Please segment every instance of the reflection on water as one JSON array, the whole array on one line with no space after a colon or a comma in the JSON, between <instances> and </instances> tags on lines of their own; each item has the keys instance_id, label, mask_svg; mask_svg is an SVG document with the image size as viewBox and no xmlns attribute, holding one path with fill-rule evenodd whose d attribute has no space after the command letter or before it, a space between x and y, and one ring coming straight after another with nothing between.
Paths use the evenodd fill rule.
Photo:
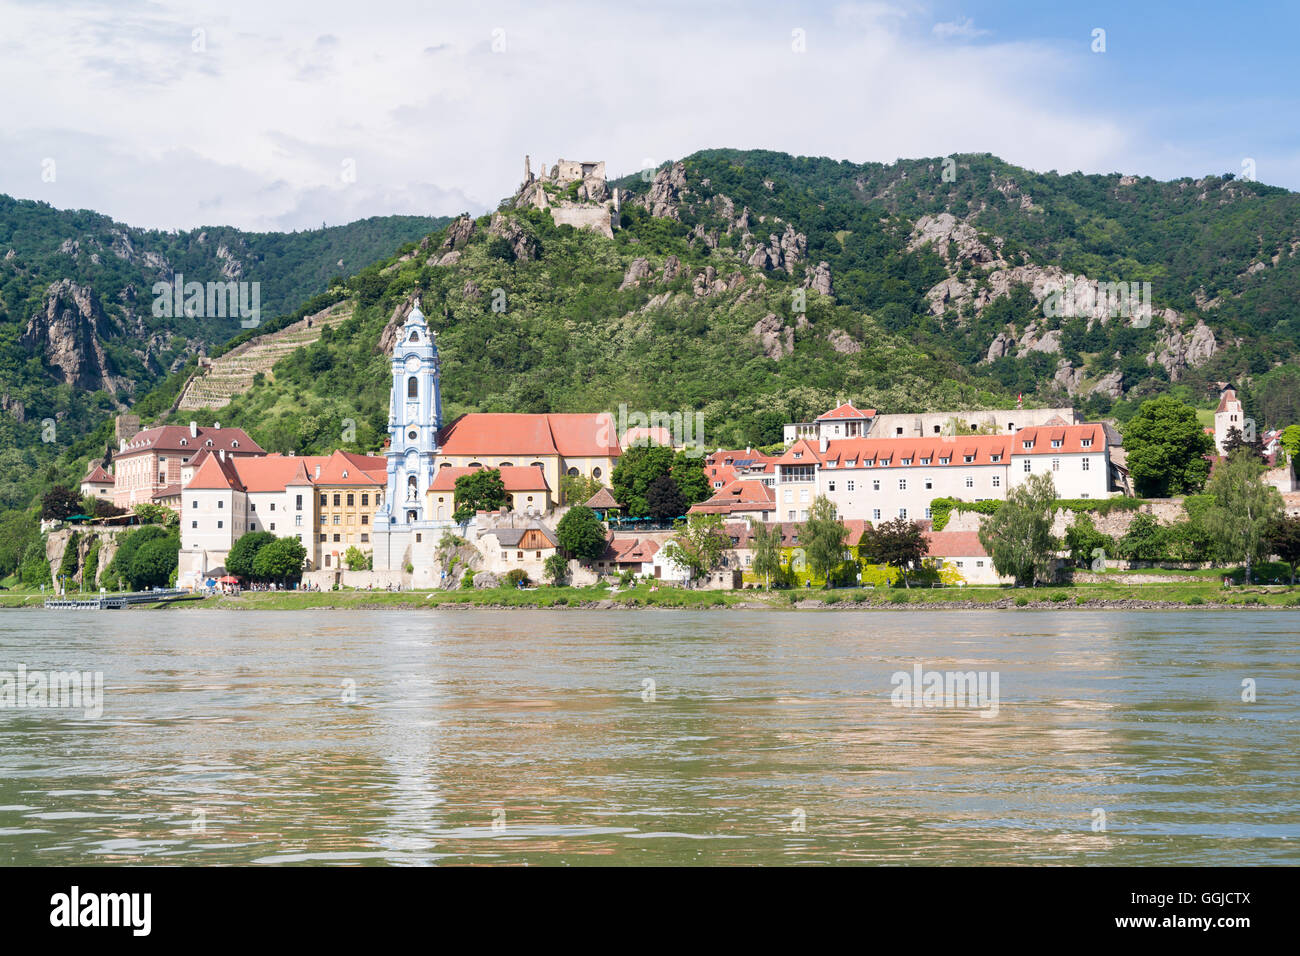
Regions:
<instances>
[{"instance_id":1,"label":"reflection on water","mask_svg":"<svg viewBox=\"0 0 1300 956\"><path fill-rule=\"evenodd\" d=\"M0 612L0 669L103 670L105 707L98 720L70 710L0 710L0 863L676 863L1295 863L1300 857L1300 617L1292 613L836 612L317 611L303 612L136 611L74 615L33 610ZM920 661L927 669L998 672L1002 702L991 720L969 710L910 710L890 706L891 675ZM1256 681L1258 701L1241 701L1244 678ZM1106 829L1094 831L1094 809L1104 810Z\"/></svg>"}]
</instances>

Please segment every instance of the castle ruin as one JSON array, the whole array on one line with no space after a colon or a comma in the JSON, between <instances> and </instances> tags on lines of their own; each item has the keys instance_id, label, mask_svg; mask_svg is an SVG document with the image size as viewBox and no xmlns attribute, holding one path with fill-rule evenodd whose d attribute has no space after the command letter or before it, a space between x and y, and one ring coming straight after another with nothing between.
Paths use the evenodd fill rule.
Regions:
<instances>
[{"instance_id":1,"label":"castle ruin","mask_svg":"<svg viewBox=\"0 0 1300 956\"><path fill-rule=\"evenodd\" d=\"M556 225L567 224L579 229L591 229L611 239L620 219L620 198L617 188L611 191L607 185L604 161L574 161L559 159L550 170L543 163L535 176L532 171L530 157L525 156L524 179L515 202L516 208L549 209Z\"/></svg>"}]
</instances>

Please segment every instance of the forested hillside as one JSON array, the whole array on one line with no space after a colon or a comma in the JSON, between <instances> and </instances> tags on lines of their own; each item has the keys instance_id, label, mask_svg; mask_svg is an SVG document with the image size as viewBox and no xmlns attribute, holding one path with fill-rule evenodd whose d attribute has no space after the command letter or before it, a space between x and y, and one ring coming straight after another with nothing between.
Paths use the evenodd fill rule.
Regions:
<instances>
[{"instance_id":1,"label":"forested hillside","mask_svg":"<svg viewBox=\"0 0 1300 956\"><path fill-rule=\"evenodd\" d=\"M3 465L3 503L13 504L29 495L35 470L67 452L70 444L97 430L110 413L127 409L156 384L243 331L240 315L217 316L204 309L155 315L155 282L239 283L250 306L256 294L261 322L268 323L324 290L331 277L351 274L447 221L422 216L376 217L344 226L290 233L252 233L222 226L173 233L132 228L90 211L56 209L47 204L0 196L0 461Z\"/></svg>"}]
</instances>

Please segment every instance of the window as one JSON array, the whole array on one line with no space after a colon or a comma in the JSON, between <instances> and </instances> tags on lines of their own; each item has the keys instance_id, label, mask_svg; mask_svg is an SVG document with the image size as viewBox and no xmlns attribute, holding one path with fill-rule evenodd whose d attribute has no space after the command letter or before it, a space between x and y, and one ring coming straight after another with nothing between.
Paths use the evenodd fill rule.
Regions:
<instances>
[{"instance_id":1,"label":"window","mask_svg":"<svg viewBox=\"0 0 1300 956\"><path fill-rule=\"evenodd\" d=\"M1051 447L1058 448L1062 447L1063 442L1059 439L1055 439L1051 441Z\"/></svg>"},{"instance_id":2,"label":"window","mask_svg":"<svg viewBox=\"0 0 1300 956\"><path fill-rule=\"evenodd\" d=\"M849 480L847 483L847 490L852 493L855 489L855 481Z\"/></svg>"},{"instance_id":3,"label":"window","mask_svg":"<svg viewBox=\"0 0 1300 956\"><path fill-rule=\"evenodd\" d=\"M275 532L275 526L276 528L275 522L271 522L269 526L269 530L273 532L274 530Z\"/></svg>"},{"instance_id":4,"label":"window","mask_svg":"<svg viewBox=\"0 0 1300 956\"><path fill-rule=\"evenodd\" d=\"M794 521L797 513L793 510L788 510L788 520Z\"/></svg>"},{"instance_id":5,"label":"window","mask_svg":"<svg viewBox=\"0 0 1300 956\"><path fill-rule=\"evenodd\" d=\"M1081 441L1082 447L1087 448L1091 447L1093 440L1090 438L1086 438Z\"/></svg>"},{"instance_id":6,"label":"window","mask_svg":"<svg viewBox=\"0 0 1300 956\"><path fill-rule=\"evenodd\" d=\"M961 568L964 566L964 562L960 560L958 560L954 562L954 563L957 568Z\"/></svg>"},{"instance_id":7,"label":"window","mask_svg":"<svg viewBox=\"0 0 1300 956\"><path fill-rule=\"evenodd\" d=\"M933 480L928 478L924 480L924 486L925 490L932 490L933 486Z\"/></svg>"},{"instance_id":8,"label":"window","mask_svg":"<svg viewBox=\"0 0 1300 956\"><path fill-rule=\"evenodd\" d=\"M333 496L333 507L339 507L341 502L341 498L340 494L336 493Z\"/></svg>"},{"instance_id":9,"label":"window","mask_svg":"<svg viewBox=\"0 0 1300 956\"><path fill-rule=\"evenodd\" d=\"M932 509L926 506L924 515L926 519L932 519Z\"/></svg>"},{"instance_id":10,"label":"window","mask_svg":"<svg viewBox=\"0 0 1300 956\"><path fill-rule=\"evenodd\" d=\"M975 456L971 455L964 455L964 463L973 463Z\"/></svg>"},{"instance_id":11,"label":"window","mask_svg":"<svg viewBox=\"0 0 1300 956\"><path fill-rule=\"evenodd\" d=\"M595 479L600 479L602 475L602 470L598 467L594 467L592 470L592 477Z\"/></svg>"},{"instance_id":12,"label":"window","mask_svg":"<svg viewBox=\"0 0 1300 956\"><path fill-rule=\"evenodd\" d=\"M303 504L303 496L299 494L295 496L295 510L301 511Z\"/></svg>"},{"instance_id":13,"label":"window","mask_svg":"<svg viewBox=\"0 0 1300 956\"><path fill-rule=\"evenodd\" d=\"M1000 462L1002 458L1002 454L994 454L989 457L992 462Z\"/></svg>"},{"instance_id":14,"label":"window","mask_svg":"<svg viewBox=\"0 0 1300 956\"><path fill-rule=\"evenodd\" d=\"M992 487L996 488L1000 488L1000 476L994 475L992 478Z\"/></svg>"},{"instance_id":15,"label":"window","mask_svg":"<svg viewBox=\"0 0 1300 956\"><path fill-rule=\"evenodd\" d=\"M921 465L931 465L931 458L927 457L921 459Z\"/></svg>"},{"instance_id":16,"label":"window","mask_svg":"<svg viewBox=\"0 0 1300 956\"><path fill-rule=\"evenodd\" d=\"M196 521L192 521L192 528L197 529L198 525L197 521L195 520Z\"/></svg>"},{"instance_id":17,"label":"window","mask_svg":"<svg viewBox=\"0 0 1300 956\"><path fill-rule=\"evenodd\" d=\"M950 462L950 457L941 457L939 461L939 465L948 465Z\"/></svg>"},{"instance_id":18,"label":"window","mask_svg":"<svg viewBox=\"0 0 1300 956\"><path fill-rule=\"evenodd\" d=\"M363 513L360 517L360 523L363 525L367 525L369 516Z\"/></svg>"},{"instance_id":19,"label":"window","mask_svg":"<svg viewBox=\"0 0 1300 956\"><path fill-rule=\"evenodd\" d=\"M328 504L328 499L325 493L320 494L320 499L319 504L323 507Z\"/></svg>"},{"instance_id":20,"label":"window","mask_svg":"<svg viewBox=\"0 0 1300 956\"><path fill-rule=\"evenodd\" d=\"M906 458L901 461L901 465L907 466L912 464L912 458Z\"/></svg>"},{"instance_id":21,"label":"window","mask_svg":"<svg viewBox=\"0 0 1300 956\"><path fill-rule=\"evenodd\" d=\"M835 481L830 481L828 484L828 492L835 492Z\"/></svg>"},{"instance_id":22,"label":"window","mask_svg":"<svg viewBox=\"0 0 1300 956\"><path fill-rule=\"evenodd\" d=\"M355 503L355 497L353 493L348 493L346 497L346 503L348 507L353 507Z\"/></svg>"},{"instance_id":23,"label":"window","mask_svg":"<svg viewBox=\"0 0 1300 956\"><path fill-rule=\"evenodd\" d=\"M336 533L333 536L333 542L337 542L336 543L340 541L340 534Z\"/></svg>"},{"instance_id":24,"label":"window","mask_svg":"<svg viewBox=\"0 0 1300 956\"><path fill-rule=\"evenodd\" d=\"M302 515L295 515L295 526L302 526Z\"/></svg>"},{"instance_id":25,"label":"window","mask_svg":"<svg viewBox=\"0 0 1300 956\"><path fill-rule=\"evenodd\" d=\"M877 509L873 509L873 520L879 520L881 516L881 512L879 508L875 508Z\"/></svg>"},{"instance_id":26,"label":"window","mask_svg":"<svg viewBox=\"0 0 1300 956\"><path fill-rule=\"evenodd\" d=\"M973 488L973 476L965 476L965 488Z\"/></svg>"},{"instance_id":27,"label":"window","mask_svg":"<svg viewBox=\"0 0 1300 956\"><path fill-rule=\"evenodd\" d=\"M1023 471L1027 473L1031 471L1031 460L1025 460L1023 467Z\"/></svg>"},{"instance_id":28,"label":"window","mask_svg":"<svg viewBox=\"0 0 1300 956\"><path fill-rule=\"evenodd\" d=\"M1084 457L1081 462L1081 470L1086 471L1090 471L1090 460L1088 457Z\"/></svg>"},{"instance_id":29,"label":"window","mask_svg":"<svg viewBox=\"0 0 1300 956\"><path fill-rule=\"evenodd\" d=\"M524 556L524 555L523 551L517 551L517 552L516 556L518 560L523 560Z\"/></svg>"},{"instance_id":30,"label":"window","mask_svg":"<svg viewBox=\"0 0 1300 956\"><path fill-rule=\"evenodd\" d=\"M328 538L327 534L321 533L319 536L319 542L327 542Z\"/></svg>"},{"instance_id":31,"label":"window","mask_svg":"<svg viewBox=\"0 0 1300 956\"><path fill-rule=\"evenodd\" d=\"M369 537L367 533L361 533L360 539L362 543L366 543L369 541Z\"/></svg>"},{"instance_id":32,"label":"window","mask_svg":"<svg viewBox=\"0 0 1300 956\"><path fill-rule=\"evenodd\" d=\"M198 503L197 499L196 499L192 501L192 506L191 504L192 509L196 509L198 507Z\"/></svg>"},{"instance_id":33,"label":"window","mask_svg":"<svg viewBox=\"0 0 1300 956\"><path fill-rule=\"evenodd\" d=\"M418 397L418 378L414 376L408 377L407 388L407 397L413 399Z\"/></svg>"},{"instance_id":34,"label":"window","mask_svg":"<svg viewBox=\"0 0 1300 956\"><path fill-rule=\"evenodd\" d=\"M984 564L983 560L977 560L976 563L976 567L981 568L985 565Z\"/></svg>"},{"instance_id":35,"label":"window","mask_svg":"<svg viewBox=\"0 0 1300 956\"><path fill-rule=\"evenodd\" d=\"M898 517L902 519L907 519L907 508L899 508L898 513Z\"/></svg>"},{"instance_id":36,"label":"window","mask_svg":"<svg viewBox=\"0 0 1300 956\"><path fill-rule=\"evenodd\" d=\"M873 480L872 485L873 483L873 491L880 491L880 480Z\"/></svg>"},{"instance_id":37,"label":"window","mask_svg":"<svg viewBox=\"0 0 1300 956\"><path fill-rule=\"evenodd\" d=\"M275 512L276 508L276 504L273 500L270 505L270 510Z\"/></svg>"},{"instance_id":38,"label":"window","mask_svg":"<svg viewBox=\"0 0 1300 956\"><path fill-rule=\"evenodd\" d=\"M1052 471L1059 471L1060 467L1060 459L1056 458L1052 458L1051 465Z\"/></svg>"},{"instance_id":39,"label":"window","mask_svg":"<svg viewBox=\"0 0 1300 956\"><path fill-rule=\"evenodd\" d=\"M339 525L341 521L341 516L338 514L334 514L332 523L335 525Z\"/></svg>"},{"instance_id":40,"label":"window","mask_svg":"<svg viewBox=\"0 0 1300 956\"><path fill-rule=\"evenodd\" d=\"M501 554L501 558L504 562L504 560L508 560L508 552L502 550Z\"/></svg>"},{"instance_id":41,"label":"window","mask_svg":"<svg viewBox=\"0 0 1300 956\"><path fill-rule=\"evenodd\" d=\"M361 498L361 506L366 508L369 504L369 493L362 493Z\"/></svg>"},{"instance_id":42,"label":"window","mask_svg":"<svg viewBox=\"0 0 1300 956\"><path fill-rule=\"evenodd\" d=\"M217 524L217 528L219 529L223 528L223 521L218 519Z\"/></svg>"},{"instance_id":43,"label":"window","mask_svg":"<svg viewBox=\"0 0 1300 956\"><path fill-rule=\"evenodd\" d=\"M254 511L255 513L256 507L255 503L250 503L250 511Z\"/></svg>"},{"instance_id":44,"label":"window","mask_svg":"<svg viewBox=\"0 0 1300 956\"><path fill-rule=\"evenodd\" d=\"M800 502L803 503L809 500L809 489L800 489Z\"/></svg>"},{"instance_id":45,"label":"window","mask_svg":"<svg viewBox=\"0 0 1300 956\"><path fill-rule=\"evenodd\" d=\"M218 500L218 508L223 510L224 506L224 501L222 500Z\"/></svg>"},{"instance_id":46,"label":"window","mask_svg":"<svg viewBox=\"0 0 1300 956\"><path fill-rule=\"evenodd\" d=\"M899 479L899 490L907 490L907 479L903 478L904 479Z\"/></svg>"}]
</instances>

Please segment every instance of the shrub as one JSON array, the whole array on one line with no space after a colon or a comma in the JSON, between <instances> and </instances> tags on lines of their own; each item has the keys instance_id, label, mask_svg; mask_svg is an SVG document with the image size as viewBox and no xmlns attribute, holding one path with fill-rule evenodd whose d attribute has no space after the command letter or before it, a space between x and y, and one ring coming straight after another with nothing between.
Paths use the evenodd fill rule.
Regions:
<instances>
[{"instance_id":1,"label":"shrub","mask_svg":"<svg viewBox=\"0 0 1300 956\"><path fill-rule=\"evenodd\" d=\"M1052 595L1050 599L1052 602L1057 603L1068 601L1068 594L1061 592L1059 592Z\"/></svg>"},{"instance_id":2,"label":"shrub","mask_svg":"<svg viewBox=\"0 0 1300 956\"><path fill-rule=\"evenodd\" d=\"M890 603L895 604L904 604L909 603L910 597L906 592L900 591L896 591L889 596Z\"/></svg>"},{"instance_id":3,"label":"shrub","mask_svg":"<svg viewBox=\"0 0 1300 956\"><path fill-rule=\"evenodd\" d=\"M460 588L468 590L474 588L474 571L467 569L462 578Z\"/></svg>"},{"instance_id":4,"label":"shrub","mask_svg":"<svg viewBox=\"0 0 1300 956\"><path fill-rule=\"evenodd\" d=\"M1190 605L1201 605L1205 603L1203 599L1199 596L1194 596L1189 599L1187 603Z\"/></svg>"},{"instance_id":5,"label":"shrub","mask_svg":"<svg viewBox=\"0 0 1300 956\"><path fill-rule=\"evenodd\" d=\"M564 595L560 595L553 598L552 604L558 606L568 605L568 597Z\"/></svg>"},{"instance_id":6,"label":"shrub","mask_svg":"<svg viewBox=\"0 0 1300 956\"><path fill-rule=\"evenodd\" d=\"M529 585L529 578L526 572L521 568L510 569L505 578L507 586L515 588Z\"/></svg>"},{"instance_id":7,"label":"shrub","mask_svg":"<svg viewBox=\"0 0 1300 956\"><path fill-rule=\"evenodd\" d=\"M823 597L823 602L826 604L837 604L840 600L840 595L832 593Z\"/></svg>"},{"instance_id":8,"label":"shrub","mask_svg":"<svg viewBox=\"0 0 1300 956\"><path fill-rule=\"evenodd\" d=\"M1027 606L1030 602L1028 598L1024 596L1016 597L1015 604L1018 607L1023 607Z\"/></svg>"}]
</instances>

